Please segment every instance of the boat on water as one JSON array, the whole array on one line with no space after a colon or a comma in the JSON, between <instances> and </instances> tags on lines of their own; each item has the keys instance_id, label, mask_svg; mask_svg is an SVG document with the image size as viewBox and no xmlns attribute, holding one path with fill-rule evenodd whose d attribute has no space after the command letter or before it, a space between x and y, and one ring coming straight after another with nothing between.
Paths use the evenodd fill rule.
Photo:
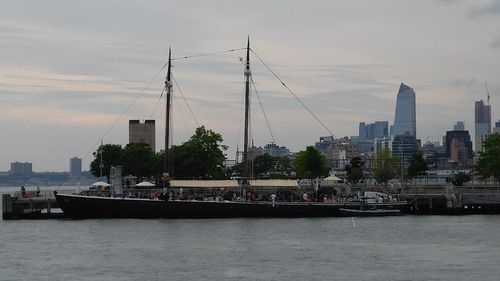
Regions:
<instances>
[{"instance_id":1,"label":"boat on water","mask_svg":"<svg viewBox=\"0 0 500 281\"><path fill-rule=\"evenodd\" d=\"M340 216L349 217L362 217L383 216L397 216L402 214L400 209L377 209L379 208L371 209L357 209L343 208L339 208L339 214Z\"/></svg>"},{"instance_id":2,"label":"boat on water","mask_svg":"<svg viewBox=\"0 0 500 281\"><path fill-rule=\"evenodd\" d=\"M339 207L339 215L346 217L360 217L383 216L395 216L402 215L400 208L404 207L406 205L406 201L402 202L395 197L385 194L381 192L369 191L365 191L363 195L359 196L359 203L357 206Z\"/></svg>"},{"instance_id":3,"label":"boat on water","mask_svg":"<svg viewBox=\"0 0 500 281\"><path fill-rule=\"evenodd\" d=\"M312 202L308 201L300 202L257 201L247 198L233 201L219 200L177 200L170 198L166 192L158 198L134 198L123 196L120 179L118 183L119 188L110 192L110 196L94 196L87 194L62 194L55 192L56 201L66 217L75 219L94 218L224 218L247 217L326 217L341 216L340 208L348 207L360 207L363 201L351 202ZM247 59L245 65L245 133L243 157L242 161L243 167L243 176L239 181L239 192L244 198L249 189L251 164L248 157L249 123L249 83L251 74L249 61L250 41L248 40L246 51ZM169 51L167 74L165 85L166 93L165 151L169 151L171 92L172 85L171 80L171 52ZM371 204L382 206L386 209L393 208L400 208L407 206L405 202L377 202ZM165 162L166 171L165 175L168 180L165 185L170 187L168 156L165 152ZM121 171L116 176L121 177Z\"/></svg>"},{"instance_id":4,"label":"boat on water","mask_svg":"<svg viewBox=\"0 0 500 281\"><path fill-rule=\"evenodd\" d=\"M59 206L63 211L66 217L78 219L91 218L225 218L248 217L292 218L303 217L326 217L349 216L382 216L402 214L399 209L406 207L406 202L390 202L367 204L359 201L349 202L283 202L239 200L235 201L218 201L180 200L137 198L128 198L57 194L56 198Z\"/></svg>"}]
</instances>

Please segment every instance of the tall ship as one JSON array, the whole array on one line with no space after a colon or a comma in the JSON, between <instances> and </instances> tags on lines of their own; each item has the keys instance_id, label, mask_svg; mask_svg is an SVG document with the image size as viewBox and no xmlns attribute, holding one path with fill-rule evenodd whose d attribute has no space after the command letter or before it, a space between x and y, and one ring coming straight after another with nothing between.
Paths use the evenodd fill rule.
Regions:
<instances>
[{"instance_id":1,"label":"tall ship","mask_svg":"<svg viewBox=\"0 0 500 281\"><path fill-rule=\"evenodd\" d=\"M223 218L250 217L277 217L286 218L309 217L325 217L342 216L346 209L357 210L368 206L373 209L390 210L398 210L407 206L406 202L390 200L376 200L370 203L366 200L345 201L341 202L330 200L314 201L309 198L293 197L286 201L278 201L271 197L263 200L256 200L246 194L252 194L252 182L257 181L250 177L251 165L249 158L249 115L250 99L249 95L251 74L250 67L250 40L248 39L246 50L246 59L244 71L245 79L245 104L244 143L242 159L243 172L242 177L232 181L232 186L236 191L234 200L181 200L169 196L168 191L156 198L133 198L125 196L94 196L86 194L62 194L55 192L57 202L66 217L75 219L96 218ZM169 141L170 132L172 79L171 68L171 51L169 50L167 73L165 82L166 98L165 152L164 167L168 180L165 186L173 188L176 182L169 177ZM204 181L204 185L211 186L210 181ZM212 187L219 186L214 180ZM288 180L296 185L298 181ZM384 212L392 215L393 212Z\"/></svg>"}]
</instances>

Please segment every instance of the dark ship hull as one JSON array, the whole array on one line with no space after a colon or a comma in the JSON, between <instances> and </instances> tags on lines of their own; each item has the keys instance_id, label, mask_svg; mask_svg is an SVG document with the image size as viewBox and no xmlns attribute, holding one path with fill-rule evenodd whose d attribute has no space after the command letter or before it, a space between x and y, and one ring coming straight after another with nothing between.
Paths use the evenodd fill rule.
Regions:
<instances>
[{"instance_id":1,"label":"dark ship hull","mask_svg":"<svg viewBox=\"0 0 500 281\"><path fill-rule=\"evenodd\" d=\"M183 201L179 200L173 201L127 198L118 198L72 195L56 194L56 199L59 206L64 212L65 217L77 219L94 218L228 218L245 217L286 218L311 217L332 217L341 216L339 209L342 205L327 203L278 202L274 203L270 202L239 202L191 201ZM394 202L391 207L397 207ZM402 207L404 204L396 204Z\"/></svg>"}]
</instances>

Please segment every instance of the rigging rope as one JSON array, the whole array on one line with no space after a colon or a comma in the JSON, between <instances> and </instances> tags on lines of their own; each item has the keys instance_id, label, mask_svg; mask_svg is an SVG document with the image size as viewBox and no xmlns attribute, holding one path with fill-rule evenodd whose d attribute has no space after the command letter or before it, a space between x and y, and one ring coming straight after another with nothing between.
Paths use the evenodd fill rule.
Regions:
<instances>
[{"instance_id":1,"label":"rigging rope","mask_svg":"<svg viewBox=\"0 0 500 281\"><path fill-rule=\"evenodd\" d=\"M263 60L259 57L253 49L250 49L252 52L259 60L280 82L289 92L312 116L330 133L333 138L338 140L338 139L328 127L311 111L285 83L283 81Z\"/></svg>"},{"instance_id":2,"label":"rigging rope","mask_svg":"<svg viewBox=\"0 0 500 281\"><path fill-rule=\"evenodd\" d=\"M150 118L152 118L156 110L159 103L160 102L165 90L165 86L162 90L162 91L153 109L153 110L150 115Z\"/></svg>"},{"instance_id":3,"label":"rigging rope","mask_svg":"<svg viewBox=\"0 0 500 281\"><path fill-rule=\"evenodd\" d=\"M187 123L181 110L178 111L184 125L184 128L186 132L186 135L189 136L190 134ZM180 104L176 97L172 97L172 99L176 107L179 107L180 105Z\"/></svg>"},{"instance_id":4,"label":"rigging rope","mask_svg":"<svg viewBox=\"0 0 500 281\"><path fill-rule=\"evenodd\" d=\"M245 48L237 48L235 49L231 49L223 51L214 52L198 54L189 56L185 56L173 58L171 59L174 60L187 59L196 57L207 56L218 54L226 53L231 52L247 49Z\"/></svg>"},{"instance_id":5,"label":"rigging rope","mask_svg":"<svg viewBox=\"0 0 500 281\"><path fill-rule=\"evenodd\" d=\"M144 93L145 91L157 77L165 68L168 64L169 63L165 63L163 66L146 85L134 99L122 112L120 115L105 132L101 137L91 148L85 155L83 158L85 160L95 148L110 131L123 117L128 111Z\"/></svg>"},{"instance_id":6,"label":"rigging rope","mask_svg":"<svg viewBox=\"0 0 500 281\"><path fill-rule=\"evenodd\" d=\"M272 132L269 121L268 120L267 115L264 109L261 101L260 96L257 90L255 83L253 79L253 77L251 77L251 81L255 91L256 95L258 99L259 103L261 109L266 123L270 134L274 144L276 141Z\"/></svg>"},{"instance_id":7,"label":"rigging rope","mask_svg":"<svg viewBox=\"0 0 500 281\"><path fill-rule=\"evenodd\" d=\"M171 74L173 80L187 107L197 126L198 127L200 127L200 124L198 120L194 114L194 113L191 108L187 100L183 94L183 93L178 84L174 76Z\"/></svg>"}]
</instances>

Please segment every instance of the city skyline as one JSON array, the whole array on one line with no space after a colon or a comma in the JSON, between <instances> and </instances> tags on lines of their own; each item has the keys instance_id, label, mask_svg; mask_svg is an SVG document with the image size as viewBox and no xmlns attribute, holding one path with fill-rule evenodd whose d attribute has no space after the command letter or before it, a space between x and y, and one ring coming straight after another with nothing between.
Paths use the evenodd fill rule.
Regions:
<instances>
[{"instance_id":1,"label":"city skyline","mask_svg":"<svg viewBox=\"0 0 500 281\"><path fill-rule=\"evenodd\" d=\"M96 146L104 134L164 64L168 47L172 46L174 57L242 48L249 34L253 49L338 137L357 135L359 122L393 120L398 86L403 80L417 92L416 130L418 139L439 141L457 120L465 121L465 129L473 133L475 100L486 99L485 79L490 87L491 121L500 120L498 92L500 88L498 62L500 53L500 1L465 1L435 0L422 3L407 1L390 1L379 3L364 1L272 2L238 3L226 2L216 5L207 3L113 2L68 3L64 1L38 2L3 2L0 23L0 111L2 139L0 171L6 171L14 161L33 163L34 171L59 171L67 169L68 159L75 156L82 158L82 169L87 170ZM223 135L225 145L229 145L228 158L234 158L234 153L242 138L238 135L242 93L242 66L238 59L243 53L237 52L174 62L174 75L199 122ZM252 57L252 72L278 144L297 152L329 133L297 104L256 58ZM163 143L163 102L154 110L163 82L163 72L103 139L105 143L127 144L128 140L128 119L156 119L157 125L156 144ZM175 86L173 91L179 98L174 100L174 143L178 144L191 136L196 126ZM253 136L256 144L264 145L272 141L254 95L253 100Z\"/></svg>"}]
</instances>

